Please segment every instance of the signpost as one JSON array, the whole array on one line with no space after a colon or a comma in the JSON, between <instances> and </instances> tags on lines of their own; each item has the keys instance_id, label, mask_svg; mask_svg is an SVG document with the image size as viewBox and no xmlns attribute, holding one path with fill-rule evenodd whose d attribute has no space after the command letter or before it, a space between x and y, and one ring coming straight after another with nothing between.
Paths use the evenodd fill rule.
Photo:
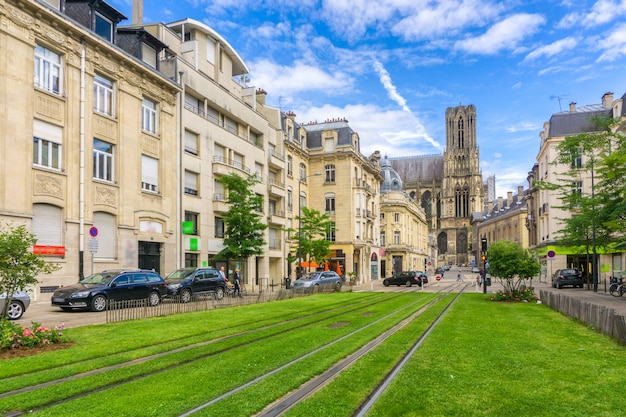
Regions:
<instances>
[{"instance_id":1,"label":"signpost","mask_svg":"<svg viewBox=\"0 0 626 417\"><path fill-rule=\"evenodd\" d=\"M95 226L91 226L89 230L90 237L88 242L88 246L89 250L91 253L91 274L95 273L94 272L94 254L97 253L98 249L98 240L97 238L98 234L98 230Z\"/></svg>"},{"instance_id":2,"label":"signpost","mask_svg":"<svg viewBox=\"0 0 626 417\"><path fill-rule=\"evenodd\" d=\"M549 250L547 253L547 258L549 261L553 261L556 255L555 251L553 250ZM552 262L550 262L550 277L552 277ZM547 280L546 278L546 282L547 284Z\"/></svg>"}]
</instances>

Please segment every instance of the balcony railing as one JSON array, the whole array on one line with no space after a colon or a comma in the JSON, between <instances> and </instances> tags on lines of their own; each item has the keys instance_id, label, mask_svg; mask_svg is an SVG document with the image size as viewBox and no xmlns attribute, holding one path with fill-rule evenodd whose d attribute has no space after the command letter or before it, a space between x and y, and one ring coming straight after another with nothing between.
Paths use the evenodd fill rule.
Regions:
<instances>
[{"instance_id":1,"label":"balcony railing","mask_svg":"<svg viewBox=\"0 0 626 417\"><path fill-rule=\"evenodd\" d=\"M221 163L246 172L248 174L250 174L251 170L243 165L240 161L230 159L222 157L223 156L214 156L213 161L214 162Z\"/></svg>"}]
</instances>

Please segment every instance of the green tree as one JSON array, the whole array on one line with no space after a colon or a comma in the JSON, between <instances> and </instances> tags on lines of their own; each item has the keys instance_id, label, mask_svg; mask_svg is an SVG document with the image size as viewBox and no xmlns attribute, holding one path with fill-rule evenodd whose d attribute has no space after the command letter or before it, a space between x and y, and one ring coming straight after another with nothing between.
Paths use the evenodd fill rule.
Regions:
<instances>
[{"instance_id":1,"label":"green tree","mask_svg":"<svg viewBox=\"0 0 626 417\"><path fill-rule=\"evenodd\" d=\"M532 278L538 275L540 271L540 264L529 251L521 247L519 244L505 240L496 242L489 247L488 256L489 267L488 271L491 276L497 278L504 288L506 292L512 292L520 289L520 286L528 280L530 280L530 286L532 286Z\"/></svg>"},{"instance_id":2,"label":"green tree","mask_svg":"<svg viewBox=\"0 0 626 417\"><path fill-rule=\"evenodd\" d=\"M231 173L218 179L223 184L227 193L227 201L229 208L223 217L225 227L224 238L224 249L217 254L215 258L239 260L241 264L242 274L245 269L246 262L241 262L251 256L260 255L264 252L263 248L265 243L264 231L268 225L262 222L263 196L255 194L252 187L260 181L254 176L249 176L245 178L235 173Z\"/></svg>"},{"instance_id":3,"label":"green tree","mask_svg":"<svg viewBox=\"0 0 626 417\"><path fill-rule=\"evenodd\" d=\"M317 210L302 206L301 215L295 217L299 222L299 229L297 238L298 242L297 254L298 260L302 259L309 262L314 261L320 264L325 263L330 252L330 246L331 242L326 239L326 233L335 225L330 216Z\"/></svg>"},{"instance_id":4,"label":"green tree","mask_svg":"<svg viewBox=\"0 0 626 417\"><path fill-rule=\"evenodd\" d=\"M24 290L29 286L37 283L36 275L50 273L58 269L58 265L46 262L41 256L33 253L32 248L37 242L36 237L28 231L24 225L13 227L7 224L0 232L0 293L12 294L17 291ZM9 303L5 303L4 310L2 313L3 320L6 320Z\"/></svg>"}]
</instances>

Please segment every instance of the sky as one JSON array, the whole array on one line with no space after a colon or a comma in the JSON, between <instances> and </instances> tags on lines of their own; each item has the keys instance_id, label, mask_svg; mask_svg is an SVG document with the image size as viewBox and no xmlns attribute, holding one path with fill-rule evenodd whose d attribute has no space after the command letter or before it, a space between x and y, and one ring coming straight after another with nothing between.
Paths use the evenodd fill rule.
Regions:
<instances>
[{"instance_id":1,"label":"sky","mask_svg":"<svg viewBox=\"0 0 626 417\"><path fill-rule=\"evenodd\" d=\"M367 157L377 150L389 157L441 154L445 151L445 112L448 107L473 104L476 108L477 139L483 180L494 174L496 178L496 198L516 189L518 185L528 186L526 178L536 160L540 143L539 134L553 113L568 110L571 101L580 106L600 103L603 93L613 92L616 99L626 94L626 0L439 0L143 0L144 22L170 22L186 18L198 20L218 31L237 52L250 70L247 85L267 90L267 104L296 113L296 121L301 123L346 117L352 129L359 134L362 153ZM107 0L129 18L120 25L131 24L132 0Z\"/></svg>"}]
</instances>

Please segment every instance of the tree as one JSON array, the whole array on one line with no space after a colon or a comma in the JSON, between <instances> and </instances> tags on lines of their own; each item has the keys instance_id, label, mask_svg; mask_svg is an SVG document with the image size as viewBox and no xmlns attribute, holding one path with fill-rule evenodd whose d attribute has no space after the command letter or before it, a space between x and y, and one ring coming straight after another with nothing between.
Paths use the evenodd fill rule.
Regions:
<instances>
[{"instance_id":1,"label":"tree","mask_svg":"<svg viewBox=\"0 0 626 417\"><path fill-rule=\"evenodd\" d=\"M506 240L496 242L491 245L489 249L488 256L489 267L488 271L491 276L497 278L507 292L519 291L521 284L530 279L532 285L532 278L538 275L540 271L540 264L532 255L529 251L523 248L518 244Z\"/></svg>"},{"instance_id":2,"label":"tree","mask_svg":"<svg viewBox=\"0 0 626 417\"><path fill-rule=\"evenodd\" d=\"M235 173L231 173L218 179L225 187L227 194L227 202L230 206L228 210L223 217L225 227L224 238L224 249L217 254L216 258L243 260L253 256L263 254L263 248L265 244L264 231L268 225L262 222L263 196L255 194L252 187L260 181L254 176L249 176L245 178ZM245 263L241 261L241 269L245 269Z\"/></svg>"},{"instance_id":3,"label":"tree","mask_svg":"<svg viewBox=\"0 0 626 417\"><path fill-rule=\"evenodd\" d=\"M298 260L303 259L309 261L314 261L320 264L324 263L330 253L330 241L326 239L326 234L334 224L330 217L325 213L323 214L318 210L302 207L302 214L295 217L299 221L298 242Z\"/></svg>"},{"instance_id":4,"label":"tree","mask_svg":"<svg viewBox=\"0 0 626 417\"><path fill-rule=\"evenodd\" d=\"M42 256L33 253L32 248L37 242L36 237L28 231L24 225L13 227L7 224L0 232L0 293L5 293L11 295L17 291L24 290L29 286L37 283L36 275L50 273L60 268L55 264L47 263ZM2 313L3 320L6 320L9 303L5 303L4 310Z\"/></svg>"}]
</instances>

